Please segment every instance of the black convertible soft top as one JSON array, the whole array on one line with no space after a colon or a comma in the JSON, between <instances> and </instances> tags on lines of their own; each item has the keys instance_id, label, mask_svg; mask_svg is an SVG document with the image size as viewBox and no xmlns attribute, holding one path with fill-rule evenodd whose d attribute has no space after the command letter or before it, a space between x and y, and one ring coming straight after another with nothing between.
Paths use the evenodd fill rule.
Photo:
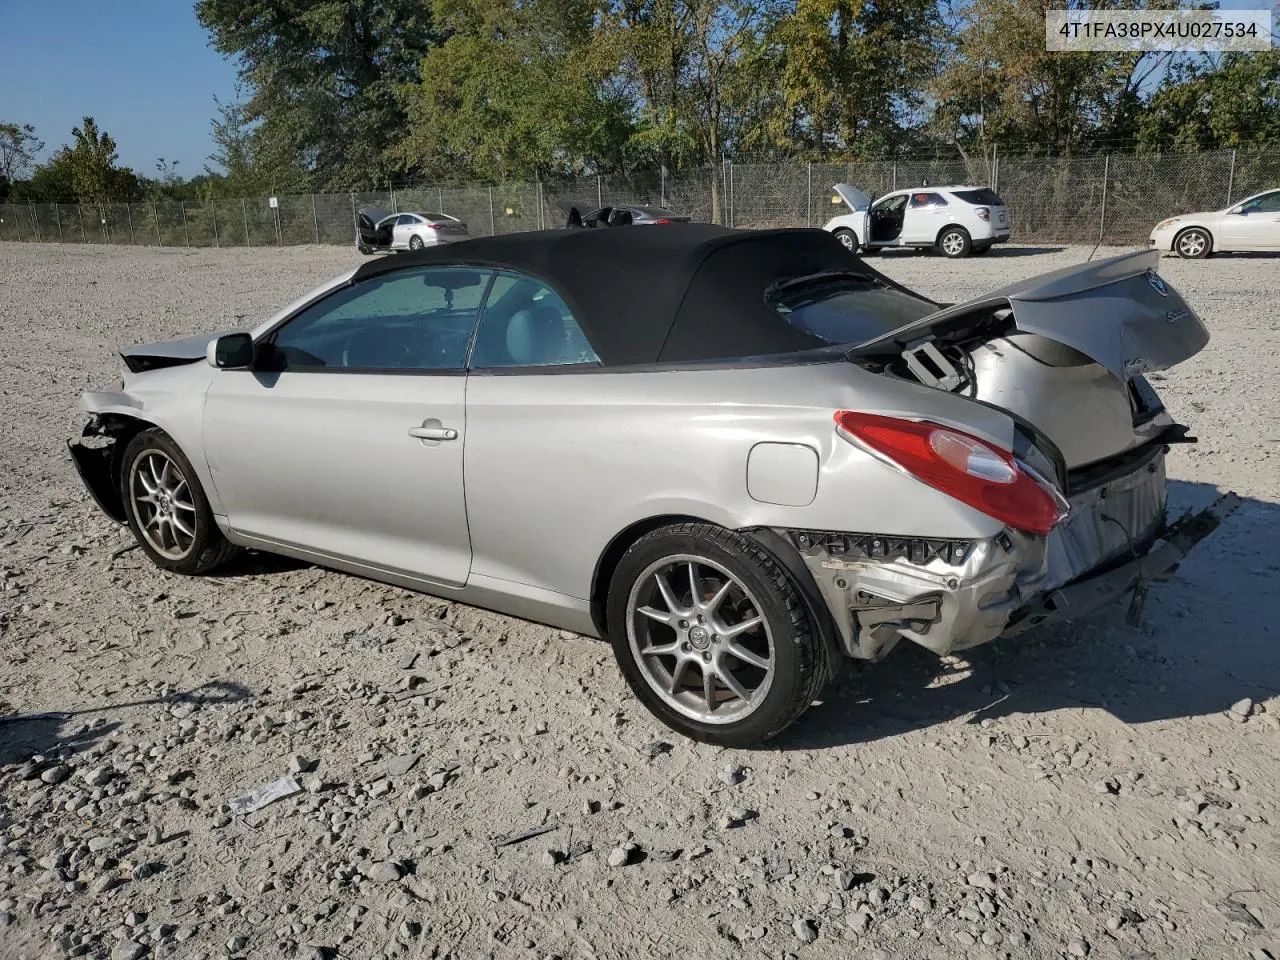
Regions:
<instances>
[{"instance_id":1,"label":"black convertible soft top","mask_svg":"<svg viewBox=\"0 0 1280 960\"><path fill-rule=\"evenodd\" d=\"M834 236L818 229L745 231L699 223L606 230L559 230L515 233L445 244L369 262L356 271L354 282L391 271L427 265L479 265L510 269L539 277L553 287L570 307L604 366L701 361L788 353L828 346L821 340L793 326L765 303L765 290L774 283L827 272L857 273L897 287L849 253Z\"/></svg>"}]
</instances>

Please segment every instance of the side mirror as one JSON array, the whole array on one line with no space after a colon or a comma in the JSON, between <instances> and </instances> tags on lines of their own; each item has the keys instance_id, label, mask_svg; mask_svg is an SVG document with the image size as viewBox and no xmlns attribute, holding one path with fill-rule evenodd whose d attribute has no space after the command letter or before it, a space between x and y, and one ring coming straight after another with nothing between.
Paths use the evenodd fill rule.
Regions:
<instances>
[{"instance_id":1,"label":"side mirror","mask_svg":"<svg viewBox=\"0 0 1280 960\"><path fill-rule=\"evenodd\" d=\"M246 332L237 332L223 335L210 342L206 352L206 359L211 366L223 369L245 369L251 367L254 359L255 351L252 336Z\"/></svg>"},{"instance_id":2,"label":"side mirror","mask_svg":"<svg viewBox=\"0 0 1280 960\"><path fill-rule=\"evenodd\" d=\"M1237 206L1232 208L1228 212L1229 214L1240 215L1244 215L1246 210L1241 206Z\"/></svg>"}]
</instances>

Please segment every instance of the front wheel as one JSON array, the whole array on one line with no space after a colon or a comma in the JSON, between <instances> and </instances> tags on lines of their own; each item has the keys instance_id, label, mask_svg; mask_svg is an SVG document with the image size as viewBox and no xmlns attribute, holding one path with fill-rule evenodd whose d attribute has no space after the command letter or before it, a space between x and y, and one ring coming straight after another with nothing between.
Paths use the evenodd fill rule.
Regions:
<instances>
[{"instance_id":1,"label":"front wheel","mask_svg":"<svg viewBox=\"0 0 1280 960\"><path fill-rule=\"evenodd\" d=\"M414 251L422 250L424 246L424 241L419 235L413 235L410 239L409 244L409 248Z\"/></svg>"},{"instance_id":2,"label":"front wheel","mask_svg":"<svg viewBox=\"0 0 1280 960\"><path fill-rule=\"evenodd\" d=\"M852 230L845 228L840 228L833 232L834 235L846 249L855 254L859 252L859 243L856 234Z\"/></svg>"},{"instance_id":3,"label":"front wheel","mask_svg":"<svg viewBox=\"0 0 1280 960\"><path fill-rule=\"evenodd\" d=\"M171 572L194 575L207 572L227 561L236 551L217 527L207 500L189 460L166 433L155 427L140 431L127 445L122 460L121 492L129 526L144 551L156 565Z\"/></svg>"},{"instance_id":4,"label":"front wheel","mask_svg":"<svg viewBox=\"0 0 1280 960\"><path fill-rule=\"evenodd\" d=\"M1199 228L1191 228L1178 235L1174 242L1174 248L1180 257L1188 259L1199 259L1207 257L1210 253L1212 248L1212 240L1207 231Z\"/></svg>"},{"instance_id":5,"label":"front wheel","mask_svg":"<svg viewBox=\"0 0 1280 960\"><path fill-rule=\"evenodd\" d=\"M681 523L660 528L642 537L624 553L611 582L607 603L608 630L616 659L632 691L661 722L689 738L724 746L744 747L772 738L800 716L817 697L830 672L826 649L793 582L774 558L756 544L729 530L703 523Z\"/></svg>"},{"instance_id":6,"label":"front wheel","mask_svg":"<svg viewBox=\"0 0 1280 960\"><path fill-rule=\"evenodd\" d=\"M972 248L972 242L969 233L961 227L951 227L943 231L939 236L937 242L937 249L946 257L955 259L967 256Z\"/></svg>"}]
</instances>

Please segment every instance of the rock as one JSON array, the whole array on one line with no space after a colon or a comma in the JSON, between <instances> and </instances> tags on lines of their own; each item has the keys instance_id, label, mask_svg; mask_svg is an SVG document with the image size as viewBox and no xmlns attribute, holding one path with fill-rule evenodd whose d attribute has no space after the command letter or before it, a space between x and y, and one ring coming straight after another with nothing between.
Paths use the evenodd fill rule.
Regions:
<instances>
[{"instance_id":1,"label":"rock","mask_svg":"<svg viewBox=\"0 0 1280 960\"><path fill-rule=\"evenodd\" d=\"M403 875L400 865L393 861L382 861L369 868L365 875L371 880L381 883L393 883L399 881Z\"/></svg>"},{"instance_id":2,"label":"rock","mask_svg":"<svg viewBox=\"0 0 1280 960\"><path fill-rule=\"evenodd\" d=\"M954 932L954 939L960 944L964 946L972 946L976 944L976 939L972 934L967 931L962 930Z\"/></svg>"},{"instance_id":3,"label":"rock","mask_svg":"<svg viewBox=\"0 0 1280 960\"><path fill-rule=\"evenodd\" d=\"M806 918L797 918L793 923L792 927L795 937L802 942L807 944L813 942L817 939L818 935L817 931L812 921Z\"/></svg>"},{"instance_id":4,"label":"rock","mask_svg":"<svg viewBox=\"0 0 1280 960\"><path fill-rule=\"evenodd\" d=\"M630 852L624 847L619 846L612 849L607 857L607 865L612 868L619 868L627 865L630 859Z\"/></svg>"},{"instance_id":5,"label":"rock","mask_svg":"<svg viewBox=\"0 0 1280 960\"><path fill-rule=\"evenodd\" d=\"M1101 795L1111 794L1118 792L1119 786L1118 781L1108 779L1095 781L1092 786L1093 791Z\"/></svg>"},{"instance_id":6,"label":"rock","mask_svg":"<svg viewBox=\"0 0 1280 960\"><path fill-rule=\"evenodd\" d=\"M110 954L110 960L140 960L147 952L147 947L131 939L125 939L118 942L113 948Z\"/></svg>"},{"instance_id":7,"label":"rock","mask_svg":"<svg viewBox=\"0 0 1280 960\"><path fill-rule=\"evenodd\" d=\"M1073 956L1080 957L1084 957L1088 955L1091 949L1089 943L1082 938L1076 938L1067 943L1067 950Z\"/></svg>"},{"instance_id":8,"label":"rock","mask_svg":"<svg viewBox=\"0 0 1280 960\"><path fill-rule=\"evenodd\" d=\"M292 774L302 774L307 773L315 768L316 762L299 755L295 754L289 757L288 764L289 769Z\"/></svg>"},{"instance_id":9,"label":"rock","mask_svg":"<svg viewBox=\"0 0 1280 960\"><path fill-rule=\"evenodd\" d=\"M924 913L930 911L933 905L928 897L916 895L911 897L908 903L909 908L920 913Z\"/></svg>"},{"instance_id":10,"label":"rock","mask_svg":"<svg viewBox=\"0 0 1280 960\"><path fill-rule=\"evenodd\" d=\"M233 954L241 952L247 947L249 941L248 936L240 935L229 938L225 944L227 952Z\"/></svg>"},{"instance_id":11,"label":"rock","mask_svg":"<svg viewBox=\"0 0 1280 960\"><path fill-rule=\"evenodd\" d=\"M1230 710L1231 714L1241 718L1248 718L1252 712L1254 704L1251 698L1246 697L1238 701L1231 705Z\"/></svg>"},{"instance_id":12,"label":"rock","mask_svg":"<svg viewBox=\"0 0 1280 960\"><path fill-rule=\"evenodd\" d=\"M552 849L546 849L541 856L541 863L545 866L555 866L564 859L564 854L560 851Z\"/></svg>"},{"instance_id":13,"label":"rock","mask_svg":"<svg viewBox=\"0 0 1280 960\"><path fill-rule=\"evenodd\" d=\"M409 651L400 658L399 665L399 669L404 670L410 670L414 667L419 655L418 651Z\"/></svg>"},{"instance_id":14,"label":"rock","mask_svg":"<svg viewBox=\"0 0 1280 960\"><path fill-rule=\"evenodd\" d=\"M1003 938L999 931L993 929L989 929L983 932L981 939L983 944L989 946L995 946L1001 943Z\"/></svg>"},{"instance_id":15,"label":"rock","mask_svg":"<svg viewBox=\"0 0 1280 960\"><path fill-rule=\"evenodd\" d=\"M721 770L718 775L721 782L728 786L734 786L741 782L745 776L744 768L737 764L730 763L725 765Z\"/></svg>"},{"instance_id":16,"label":"rock","mask_svg":"<svg viewBox=\"0 0 1280 960\"><path fill-rule=\"evenodd\" d=\"M406 774L419 760L422 754L414 753L394 757L388 760L384 766L389 776L400 776Z\"/></svg>"},{"instance_id":17,"label":"rock","mask_svg":"<svg viewBox=\"0 0 1280 960\"><path fill-rule=\"evenodd\" d=\"M65 764L58 764L43 771L40 775L40 779L47 784L57 784L63 782L70 776L72 771L71 767Z\"/></svg>"},{"instance_id":18,"label":"rock","mask_svg":"<svg viewBox=\"0 0 1280 960\"><path fill-rule=\"evenodd\" d=\"M90 889L93 894L102 894L108 892L120 883L120 877L114 873L109 872L101 875L91 884Z\"/></svg>"},{"instance_id":19,"label":"rock","mask_svg":"<svg viewBox=\"0 0 1280 960\"><path fill-rule=\"evenodd\" d=\"M871 925L872 917L870 910L865 907L847 914L844 921L847 927L853 932L860 935L866 932Z\"/></svg>"},{"instance_id":20,"label":"rock","mask_svg":"<svg viewBox=\"0 0 1280 960\"><path fill-rule=\"evenodd\" d=\"M114 772L111 767L103 767L91 768L82 773L81 778L86 784L92 787L99 787L104 785L112 779Z\"/></svg>"},{"instance_id":21,"label":"rock","mask_svg":"<svg viewBox=\"0 0 1280 960\"><path fill-rule=\"evenodd\" d=\"M986 890L995 890L997 885L995 875L985 872L976 872L969 875L967 879L968 884L973 887Z\"/></svg>"}]
</instances>

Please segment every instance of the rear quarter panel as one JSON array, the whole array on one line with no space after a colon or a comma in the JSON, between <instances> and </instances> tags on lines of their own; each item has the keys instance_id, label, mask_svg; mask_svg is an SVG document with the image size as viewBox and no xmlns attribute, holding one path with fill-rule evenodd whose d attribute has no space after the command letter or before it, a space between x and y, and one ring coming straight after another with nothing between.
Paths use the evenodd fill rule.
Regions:
<instances>
[{"instance_id":1,"label":"rear quarter panel","mask_svg":"<svg viewBox=\"0 0 1280 960\"><path fill-rule=\"evenodd\" d=\"M1000 524L881 462L837 435L832 417L837 408L921 416L958 426L1009 448L1014 428L1006 415L953 395L872 375L844 361L800 366L621 373L472 374L468 381L465 463L466 504L473 551L472 574L530 585L587 600L596 563L615 535L640 520L669 515L693 517L731 528L765 526L948 537L986 537L999 532ZM817 452L817 492L805 507L768 504L752 499L747 488L747 462L751 449L760 442L803 444Z\"/></svg>"}]
</instances>

